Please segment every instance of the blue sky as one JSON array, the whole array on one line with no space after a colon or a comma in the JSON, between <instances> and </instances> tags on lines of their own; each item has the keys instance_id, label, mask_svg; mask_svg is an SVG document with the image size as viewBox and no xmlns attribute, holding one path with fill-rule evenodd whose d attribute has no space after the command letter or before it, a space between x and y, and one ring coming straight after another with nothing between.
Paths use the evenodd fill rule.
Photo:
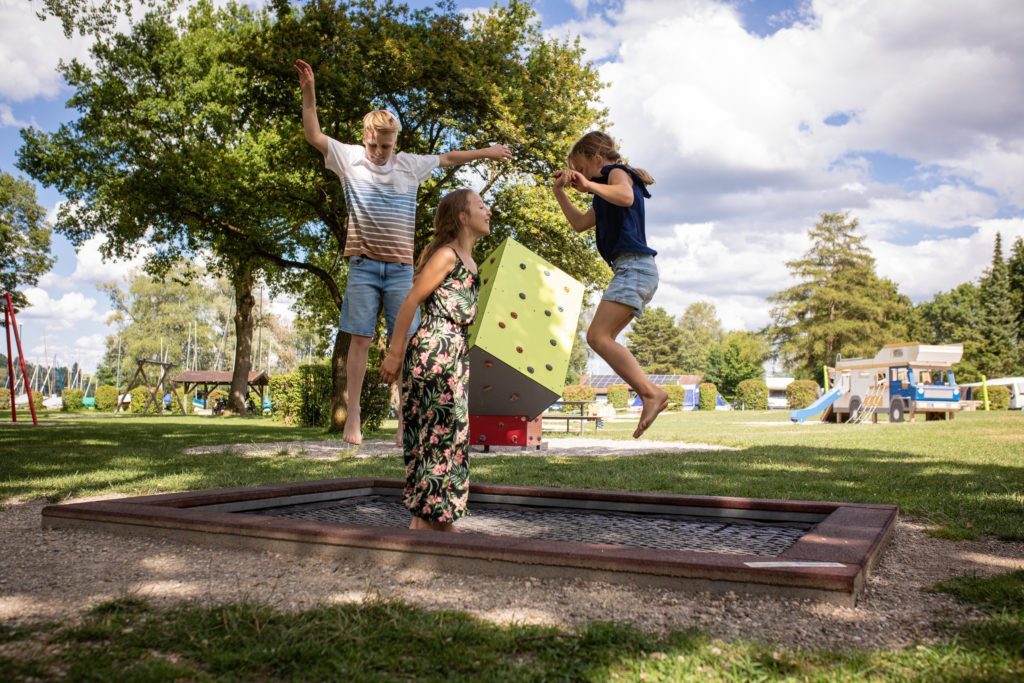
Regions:
<instances>
[{"instance_id":1,"label":"blue sky","mask_svg":"<svg viewBox=\"0 0 1024 683\"><path fill-rule=\"evenodd\" d=\"M546 33L580 38L608 86L601 95L624 155L657 178L648 207L648 236L659 255L662 283L654 302L677 315L698 299L715 303L726 327L756 329L768 321L766 296L790 284L784 264L807 249L806 232L821 211L847 211L860 221L881 272L917 302L977 276L988 263L997 230L1007 243L1024 234L1024 91L1023 5L1015 0L987 0L983 12L970 3L930 0L817 0L809 3L784 0L539 0L535 5ZM23 124L50 130L75 116L62 106L68 95L55 72L57 59L87 55L84 39L65 40L55 22L39 22L24 0L0 0L0 169L17 174L14 163ZM94 365L102 349L108 303L95 289L96 281L126 276L131 264L104 264L91 243L77 255L64 238L55 235L56 267L30 296L34 305L22 314L29 357L41 359L44 333L49 354ZM51 210L63 199L51 189L37 187L40 203ZM459 1L457 6L470 12L489 3Z\"/></svg>"}]
</instances>

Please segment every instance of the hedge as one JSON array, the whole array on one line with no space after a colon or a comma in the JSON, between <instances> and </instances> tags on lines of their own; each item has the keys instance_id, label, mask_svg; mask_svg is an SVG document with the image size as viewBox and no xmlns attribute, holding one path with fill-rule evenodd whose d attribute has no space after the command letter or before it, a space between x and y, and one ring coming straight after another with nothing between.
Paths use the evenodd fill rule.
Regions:
<instances>
[{"instance_id":1,"label":"hedge","mask_svg":"<svg viewBox=\"0 0 1024 683\"><path fill-rule=\"evenodd\" d=\"M580 385L569 385L564 387L562 397L563 401L594 401L596 394L593 387Z\"/></svg>"},{"instance_id":2,"label":"hedge","mask_svg":"<svg viewBox=\"0 0 1024 683\"><path fill-rule=\"evenodd\" d=\"M131 396L130 411L133 414L142 414L144 409L152 394L151 390L147 387L143 386L136 386L129 392ZM162 397L156 397L152 402L146 414L151 415L159 415L162 411Z\"/></svg>"},{"instance_id":3,"label":"hedge","mask_svg":"<svg viewBox=\"0 0 1024 683\"><path fill-rule=\"evenodd\" d=\"M819 390L818 384L812 380L795 380L788 385L786 389L786 395L789 408L794 409L798 409L807 407L817 399Z\"/></svg>"},{"instance_id":4,"label":"hedge","mask_svg":"<svg viewBox=\"0 0 1024 683\"><path fill-rule=\"evenodd\" d=\"M1005 386L996 385L987 387L990 410L1009 410L1010 396L1009 388ZM975 397L979 396L981 392L976 392Z\"/></svg>"},{"instance_id":5,"label":"hedge","mask_svg":"<svg viewBox=\"0 0 1024 683\"><path fill-rule=\"evenodd\" d=\"M665 385L664 388L668 395L669 409L676 410L682 409L685 399L685 387L677 384L670 385Z\"/></svg>"},{"instance_id":6,"label":"hedge","mask_svg":"<svg viewBox=\"0 0 1024 683\"><path fill-rule=\"evenodd\" d=\"M706 382L699 385L699 410L714 410L717 403L717 388L715 384Z\"/></svg>"},{"instance_id":7,"label":"hedge","mask_svg":"<svg viewBox=\"0 0 1024 683\"><path fill-rule=\"evenodd\" d=\"M271 377L268 387L269 396L272 406L272 417L282 420L285 424L292 425L297 424L301 395L299 388L299 376L297 372L293 373L277 374Z\"/></svg>"},{"instance_id":8,"label":"hedge","mask_svg":"<svg viewBox=\"0 0 1024 683\"><path fill-rule=\"evenodd\" d=\"M735 401L736 405L742 409L749 410L767 410L768 404L768 389L764 380L758 379L748 379L740 382L737 386Z\"/></svg>"},{"instance_id":9,"label":"hedge","mask_svg":"<svg viewBox=\"0 0 1024 683\"><path fill-rule=\"evenodd\" d=\"M300 365L297 375L299 403L296 413L299 425L309 427L330 427L330 413L332 378L330 362ZM368 366L360 398L360 407L361 429L364 433L378 430L388 414L390 406L390 386L379 381L379 369Z\"/></svg>"},{"instance_id":10,"label":"hedge","mask_svg":"<svg viewBox=\"0 0 1024 683\"><path fill-rule=\"evenodd\" d=\"M94 396L96 402L95 409L98 411L114 411L118 395L118 391L116 387L109 385L102 385L97 388Z\"/></svg>"},{"instance_id":11,"label":"hedge","mask_svg":"<svg viewBox=\"0 0 1024 683\"><path fill-rule=\"evenodd\" d=\"M622 384L617 384L608 386L607 394L608 402L617 409L624 409L628 407L630 392L628 385Z\"/></svg>"},{"instance_id":12,"label":"hedge","mask_svg":"<svg viewBox=\"0 0 1024 683\"><path fill-rule=\"evenodd\" d=\"M10 390L4 387L0 387L0 409L10 409Z\"/></svg>"},{"instance_id":13,"label":"hedge","mask_svg":"<svg viewBox=\"0 0 1024 683\"><path fill-rule=\"evenodd\" d=\"M83 408L83 394L82 390L75 388L63 389L61 394L62 398L62 411L77 411Z\"/></svg>"}]
</instances>

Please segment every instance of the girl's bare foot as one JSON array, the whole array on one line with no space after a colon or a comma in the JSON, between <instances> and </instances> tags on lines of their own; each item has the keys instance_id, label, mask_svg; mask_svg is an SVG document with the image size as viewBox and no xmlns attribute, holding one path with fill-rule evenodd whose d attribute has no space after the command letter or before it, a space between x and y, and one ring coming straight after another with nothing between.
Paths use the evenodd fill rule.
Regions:
<instances>
[{"instance_id":1,"label":"girl's bare foot","mask_svg":"<svg viewBox=\"0 0 1024 683\"><path fill-rule=\"evenodd\" d=\"M412 516L410 524L408 528L411 530L433 530L433 526L432 523L417 516Z\"/></svg>"},{"instance_id":2,"label":"girl's bare foot","mask_svg":"<svg viewBox=\"0 0 1024 683\"><path fill-rule=\"evenodd\" d=\"M639 423L633 435L634 438L640 438L643 434L653 423L660 413L666 409L668 404L668 399L667 394L664 390L658 389L658 392L649 397L641 397L643 405Z\"/></svg>"}]
</instances>

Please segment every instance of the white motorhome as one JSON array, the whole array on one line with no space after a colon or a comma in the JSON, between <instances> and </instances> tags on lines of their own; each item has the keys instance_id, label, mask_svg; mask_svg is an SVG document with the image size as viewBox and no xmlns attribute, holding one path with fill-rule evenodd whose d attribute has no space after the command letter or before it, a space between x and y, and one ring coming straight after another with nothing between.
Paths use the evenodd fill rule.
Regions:
<instances>
[{"instance_id":1,"label":"white motorhome","mask_svg":"<svg viewBox=\"0 0 1024 683\"><path fill-rule=\"evenodd\" d=\"M1024 410L1024 377L1007 377L1001 378L987 379L985 383L989 386L1006 386L1010 394L1009 410ZM964 400L973 400L978 401L982 400L982 382L978 382L960 385L967 395L964 396Z\"/></svg>"},{"instance_id":2,"label":"white motorhome","mask_svg":"<svg viewBox=\"0 0 1024 683\"><path fill-rule=\"evenodd\" d=\"M831 373L834 384L843 391L831 408L835 420L842 421L861 419L867 413L888 412L890 422L899 422L918 413L950 419L960 408L960 389L953 378L952 366L963 357L963 344L929 345L914 343L885 345L873 359L840 359Z\"/></svg>"}]
</instances>

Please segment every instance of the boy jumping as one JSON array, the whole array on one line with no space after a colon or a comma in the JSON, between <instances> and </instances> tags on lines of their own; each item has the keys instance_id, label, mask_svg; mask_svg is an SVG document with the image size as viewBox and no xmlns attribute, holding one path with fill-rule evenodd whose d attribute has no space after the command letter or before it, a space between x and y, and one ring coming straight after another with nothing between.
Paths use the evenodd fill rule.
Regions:
<instances>
[{"instance_id":1,"label":"boy jumping","mask_svg":"<svg viewBox=\"0 0 1024 683\"><path fill-rule=\"evenodd\" d=\"M416 200L419 185L437 168L455 166L482 159L507 160L511 158L510 149L499 144L476 150L451 151L438 155L416 155L394 151L401 125L393 113L383 110L372 111L364 116L363 146L344 144L327 136L321 131L316 111L315 81L312 67L301 59L294 62L302 94L303 127L306 140L324 156L326 167L339 175L348 209L348 229L344 252L349 269L340 318L340 329L352 336L347 357L348 414L342 439L355 446L362 443L359 400L366 370L368 354L380 308L384 307L388 338L392 334L398 310L412 286ZM412 336L419 324L418 311L408 334Z\"/></svg>"}]
</instances>

